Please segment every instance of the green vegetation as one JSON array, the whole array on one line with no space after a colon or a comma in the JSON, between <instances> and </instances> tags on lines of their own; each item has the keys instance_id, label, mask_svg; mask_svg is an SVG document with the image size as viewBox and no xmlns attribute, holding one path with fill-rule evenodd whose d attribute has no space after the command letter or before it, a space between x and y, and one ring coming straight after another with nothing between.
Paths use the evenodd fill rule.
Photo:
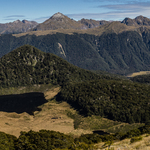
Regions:
<instances>
[{"instance_id":1,"label":"green vegetation","mask_svg":"<svg viewBox=\"0 0 150 150\"><path fill-rule=\"evenodd\" d=\"M95 131L100 130L104 131L108 133L113 133L122 132L124 133L134 129L137 128L144 126L144 124L140 123L136 123L132 124L124 123L103 118L101 116L97 116L91 115L93 116L83 117L80 116L76 118L79 120L80 120L80 124L78 126L79 129L90 130Z\"/></svg>"},{"instance_id":2,"label":"green vegetation","mask_svg":"<svg viewBox=\"0 0 150 150\"><path fill-rule=\"evenodd\" d=\"M111 72L125 75L131 73L138 71L144 71L149 70L150 56L150 46L149 42L150 36L150 32L148 29L139 33L135 31L127 31L117 34L111 31L108 33L104 32L101 36L98 36L90 34L79 34L75 33L71 34L66 34L60 33L43 35L39 36L33 35L28 35L17 37L10 35L0 35L0 57L21 46L27 44L32 45L44 52L50 53L49 52L61 57L71 63L79 67L90 70L102 70ZM60 46L58 46L61 45L61 49Z\"/></svg>"},{"instance_id":3,"label":"green vegetation","mask_svg":"<svg viewBox=\"0 0 150 150\"><path fill-rule=\"evenodd\" d=\"M49 89L53 87L57 87L51 84L35 84L33 85L21 86L15 87L1 88L0 91L0 96L3 95L18 94L28 93L35 92L39 92L43 93Z\"/></svg>"},{"instance_id":4,"label":"green vegetation","mask_svg":"<svg viewBox=\"0 0 150 150\"><path fill-rule=\"evenodd\" d=\"M136 82L149 84L150 82L150 75L149 74L147 75L140 75L130 78L132 81Z\"/></svg>"},{"instance_id":5,"label":"green vegetation","mask_svg":"<svg viewBox=\"0 0 150 150\"><path fill-rule=\"evenodd\" d=\"M2 150L33 150L38 149L36 150L41 150L46 149L44 150L63 149L73 149L71 150L81 149L85 150L96 147L93 145L100 142L105 142L104 146L106 147L108 146L109 147L113 142L117 140L117 141L122 140L126 138L131 138L131 143L141 140L142 140L141 135L144 134L149 134L150 132L150 127L146 125L146 126L129 131L126 133L106 134L102 135L96 134L84 134L77 138L73 138L73 137L59 132L46 130L41 130L38 132L32 131L32 130L28 132L21 132L19 137L17 138L11 135L6 134L2 132L0 134L0 145Z\"/></svg>"},{"instance_id":6,"label":"green vegetation","mask_svg":"<svg viewBox=\"0 0 150 150\"><path fill-rule=\"evenodd\" d=\"M25 45L4 56L0 59L0 86L3 87L9 87L20 86L38 84L49 84L49 83L62 85L63 83L70 82L75 82L88 80L97 79L101 77L89 71L84 70L70 64L68 62L57 56L49 53L48 54L40 51L34 47L27 45ZM102 78L105 78L103 75ZM106 78L111 78L109 77L105 76L107 77Z\"/></svg>"},{"instance_id":7,"label":"green vegetation","mask_svg":"<svg viewBox=\"0 0 150 150\"><path fill-rule=\"evenodd\" d=\"M21 110L15 112L22 112L22 107L29 108L26 104L28 99L32 103L35 109L35 102L23 96L27 96L31 98L35 97L36 102L38 101L37 97L43 97L43 103L40 102L36 107L41 105L46 102L43 92L47 89L54 85L57 86L61 86L61 90L56 97L56 101L66 101L78 111L78 113L74 113L70 111L66 112L68 116L74 120L74 129L88 129L86 123L92 120L93 124L89 124L89 128L95 130L101 128L114 134L106 134L102 135L96 134L86 134L74 139L73 137L58 132L52 131L42 130L38 132L32 131L26 132L22 132L18 139L12 136L2 133L3 139L1 143L2 147L4 147L5 140L9 141L6 146L16 150L49 149L87 149L94 146L92 145L99 142L105 142L106 146L110 146L114 140L121 140L127 138L132 138L133 142L140 139L132 137L138 137L143 134L149 134L150 110L149 100L150 94L150 85L136 83L130 80L112 75L103 73L97 74L77 67L70 64L66 61L53 54L42 52L30 45L25 45L0 58L0 85L1 91L0 93L2 102L7 102L8 96L15 99L17 104L13 105ZM133 126L133 130L127 130L125 126L122 125L118 122L134 123L146 123L146 126L139 124L139 128ZM106 124L100 124L97 120L101 121L101 117L107 118L113 120L113 122L106 122ZM34 91L42 93L32 93L24 95L7 95L10 94L17 94ZM109 127L117 125L115 129ZM30 109L25 111L32 113ZM6 105L9 106L8 110L10 111L10 105ZM21 103L22 99L25 103ZM86 119L82 117L86 115ZM4 124L8 125L7 122Z\"/></svg>"},{"instance_id":8,"label":"green vegetation","mask_svg":"<svg viewBox=\"0 0 150 150\"><path fill-rule=\"evenodd\" d=\"M0 149L3 150L15 150L15 143L17 139L15 136L7 134L3 132L0 132Z\"/></svg>"},{"instance_id":9,"label":"green vegetation","mask_svg":"<svg viewBox=\"0 0 150 150\"><path fill-rule=\"evenodd\" d=\"M142 137L140 136L138 137L132 137L130 141L132 143L142 140Z\"/></svg>"},{"instance_id":10,"label":"green vegetation","mask_svg":"<svg viewBox=\"0 0 150 150\"><path fill-rule=\"evenodd\" d=\"M149 121L150 108L149 103L150 92L150 87L147 85L143 85L129 81L121 80L106 80L102 79L104 80L97 80L85 82L78 83L74 84L70 84L66 83L67 84L62 87L62 89L60 93L60 99L66 101L79 111L82 114L88 116L95 115L103 117L122 122L135 123L144 123Z\"/></svg>"},{"instance_id":11,"label":"green vegetation","mask_svg":"<svg viewBox=\"0 0 150 150\"><path fill-rule=\"evenodd\" d=\"M77 67L70 64L66 61L53 54L42 52L32 46L26 45L19 48L4 56L0 60L0 84L1 88L24 86L28 86L38 84L50 84L61 85L62 89L60 93L57 97L57 101L61 99L69 103L80 111L80 113L88 116L95 115L103 117L122 122L133 123L144 123L149 121L149 116L150 112L149 105L149 86L145 85L141 85L137 83L134 83L126 79L122 79L117 76L113 76L106 74L101 74L99 75L94 73ZM80 118L76 123L76 128L80 123Z\"/></svg>"},{"instance_id":12,"label":"green vegetation","mask_svg":"<svg viewBox=\"0 0 150 150\"><path fill-rule=\"evenodd\" d=\"M16 149L26 150L37 149L41 150L43 149L47 150L51 150L55 148L61 148L61 149L65 148L69 148L73 142L73 138L62 133L53 131L41 130L38 132L31 131L27 132L21 132L21 135L19 136L18 141L16 145Z\"/></svg>"}]
</instances>

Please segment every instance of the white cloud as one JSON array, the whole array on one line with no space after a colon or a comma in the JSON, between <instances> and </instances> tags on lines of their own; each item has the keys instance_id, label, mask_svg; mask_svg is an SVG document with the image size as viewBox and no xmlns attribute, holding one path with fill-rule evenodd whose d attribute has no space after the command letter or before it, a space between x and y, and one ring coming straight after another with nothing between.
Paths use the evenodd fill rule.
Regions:
<instances>
[{"instance_id":1,"label":"white cloud","mask_svg":"<svg viewBox=\"0 0 150 150\"><path fill-rule=\"evenodd\" d=\"M99 13L87 13L73 14L68 14L68 16L77 20L81 19L82 18L92 19L103 20L122 20L126 17L134 18L140 15L142 15L149 18L150 16L150 2L146 1L140 2L139 0L131 1L127 0L129 1L124 1L124 4L108 4L96 6L97 10L96 11L98 12L98 8L100 11ZM87 1L103 1L101 0L84 0ZM102 12L101 13L102 8L108 11ZM121 0L115 0L115 2L121 2ZM106 0L108 3L108 1L110 2L112 0Z\"/></svg>"},{"instance_id":2,"label":"white cloud","mask_svg":"<svg viewBox=\"0 0 150 150\"><path fill-rule=\"evenodd\" d=\"M51 17L49 16L45 16L47 17L42 17L34 19L34 21L39 22L37 23L41 23L45 21Z\"/></svg>"},{"instance_id":3,"label":"white cloud","mask_svg":"<svg viewBox=\"0 0 150 150\"><path fill-rule=\"evenodd\" d=\"M26 17L23 15L11 15L9 16L5 16L3 20L14 21L14 20L18 20L19 18L22 19Z\"/></svg>"}]
</instances>

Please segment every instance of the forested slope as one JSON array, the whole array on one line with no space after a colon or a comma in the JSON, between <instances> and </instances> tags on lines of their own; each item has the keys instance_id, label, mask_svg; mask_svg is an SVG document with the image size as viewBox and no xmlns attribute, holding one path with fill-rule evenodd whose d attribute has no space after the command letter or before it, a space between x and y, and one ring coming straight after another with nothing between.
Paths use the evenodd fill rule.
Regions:
<instances>
[{"instance_id":1,"label":"forested slope","mask_svg":"<svg viewBox=\"0 0 150 150\"><path fill-rule=\"evenodd\" d=\"M104 33L100 36L93 35L89 34L76 34L78 33L70 34L64 34L60 33L37 36L35 35L28 35L17 37L10 35L0 35L0 55L1 57L14 49L23 45L28 44L34 46L39 49L45 52L49 52L54 54L63 58L69 62L79 67L90 70L101 70L108 71L113 73L126 74L132 73L138 71L143 71L150 70L150 42L150 31L147 29L143 30L139 32L133 31L125 31L118 34L113 32L111 33Z\"/></svg>"},{"instance_id":2,"label":"forested slope","mask_svg":"<svg viewBox=\"0 0 150 150\"><path fill-rule=\"evenodd\" d=\"M94 80L92 81L73 84L66 84L62 89L60 93L60 99L66 101L72 105L74 107L79 110L81 114L88 116L89 115L96 115L123 122L133 123L135 122L139 123L142 122L144 123L149 121L150 109L149 101L150 95L149 90L150 92L150 88L148 85L144 84L133 83L133 82L125 80L126 81L120 80L108 80L102 79L104 80Z\"/></svg>"},{"instance_id":3,"label":"forested slope","mask_svg":"<svg viewBox=\"0 0 150 150\"><path fill-rule=\"evenodd\" d=\"M115 78L107 75L98 75L94 73L87 70L82 69L73 65L69 63L63 59L53 54L49 53L45 53L32 46L28 45L23 45L25 46L20 47L4 56L0 59L0 87L9 87L25 85L42 84L47 84L49 83L63 85L64 83L71 82L78 82L96 79L104 78L108 79Z\"/></svg>"},{"instance_id":4,"label":"forested slope","mask_svg":"<svg viewBox=\"0 0 150 150\"><path fill-rule=\"evenodd\" d=\"M34 47L29 45L25 45L4 56L0 60L0 83L1 87L9 87L29 85L38 84L56 84L62 87L61 91L58 96L58 100L62 100L66 101L79 110L81 114L88 115L97 115L108 118L114 120L131 123L138 122L144 123L149 121L150 108L149 107L149 100L150 96L149 92L150 88L148 85L135 83L131 81L126 79L113 76L106 74L101 74L99 75L94 73L77 67L71 64L59 57L53 54L47 53L42 52Z\"/></svg>"}]
</instances>

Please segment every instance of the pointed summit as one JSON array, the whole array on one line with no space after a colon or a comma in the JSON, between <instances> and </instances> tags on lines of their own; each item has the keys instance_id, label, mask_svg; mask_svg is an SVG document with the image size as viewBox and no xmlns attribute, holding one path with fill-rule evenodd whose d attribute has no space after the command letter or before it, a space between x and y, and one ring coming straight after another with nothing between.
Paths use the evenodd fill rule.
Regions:
<instances>
[{"instance_id":1,"label":"pointed summit","mask_svg":"<svg viewBox=\"0 0 150 150\"><path fill-rule=\"evenodd\" d=\"M120 23L123 23L129 26L144 26L142 25L146 26L150 26L150 19L141 15L142 16L138 16L134 19L126 18Z\"/></svg>"},{"instance_id":2,"label":"pointed summit","mask_svg":"<svg viewBox=\"0 0 150 150\"><path fill-rule=\"evenodd\" d=\"M142 25L149 26L150 24L150 19L146 18L148 17L141 16L137 16L134 20L135 20L137 24L141 26Z\"/></svg>"},{"instance_id":3,"label":"pointed summit","mask_svg":"<svg viewBox=\"0 0 150 150\"><path fill-rule=\"evenodd\" d=\"M125 18L121 23L126 24L128 26L136 26L137 25L135 21L133 19L129 18Z\"/></svg>"},{"instance_id":4,"label":"pointed summit","mask_svg":"<svg viewBox=\"0 0 150 150\"><path fill-rule=\"evenodd\" d=\"M86 28L85 25L82 24L78 22L73 20L59 12L57 13L56 13L47 20L44 22L40 24L35 28L34 27L33 31L42 30L42 31L45 30L49 30L64 29L84 29Z\"/></svg>"},{"instance_id":5,"label":"pointed summit","mask_svg":"<svg viewBox=\"0 0 150 150\"><path fill-rule=\"evenodd\" d=\"M58 12L59 13L55 13L50 19L63 18L65 17L62 13Z\"/></svg>"}]
</instances>

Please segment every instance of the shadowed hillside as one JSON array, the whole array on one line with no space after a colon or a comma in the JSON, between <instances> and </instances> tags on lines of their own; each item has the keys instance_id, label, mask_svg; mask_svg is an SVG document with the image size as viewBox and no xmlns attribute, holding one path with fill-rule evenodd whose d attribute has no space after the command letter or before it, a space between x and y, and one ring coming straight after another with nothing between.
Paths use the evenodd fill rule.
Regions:
<instances>
[{"instance_id":1,"label":"shadowed hillside","mask_svg":"<svg viewBox=\"0 0 150 150\"><path fill-rule=\"evenodd\" d=\"M41 110L38 108L37 107L47 102L47 100L45 98L43 93L33 92L35 93L29 93L14 95L8 95L0 96L0 111L8 112L12 112L21 113L26 112L32 115L34 111Z\"/></svg>"}]
</instances>

